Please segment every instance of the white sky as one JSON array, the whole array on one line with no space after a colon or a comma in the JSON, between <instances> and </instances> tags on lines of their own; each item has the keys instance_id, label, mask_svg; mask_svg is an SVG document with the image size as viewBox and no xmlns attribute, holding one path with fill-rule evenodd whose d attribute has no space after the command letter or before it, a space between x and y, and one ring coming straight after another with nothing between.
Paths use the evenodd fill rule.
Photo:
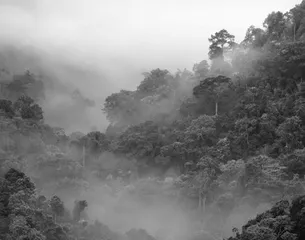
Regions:
<instances>
[{"instance_id":1,"label":"white sky","mask_svg":"<svg viewBox=\"0 0 305 240\"><path fill-rule=\"evenodd\" d=\"M269 13L279 10L285 12L301 2L301 0L203 0L0 0L0 38L4 37L17 40L29 44L33 44L71 58L76 61L84 61L95 64L113 77L113 81L119 81L122 87L129 87L137 84L142 71L158 67L173 70L186 67L191 69L193 64L207 58L209 44L207 39L214 33L224 28L237 37L236 41L242 41L247 28L251 25L260 26ZM134 78L139 77L135 83Z\"/></svg>"}]
</instances>

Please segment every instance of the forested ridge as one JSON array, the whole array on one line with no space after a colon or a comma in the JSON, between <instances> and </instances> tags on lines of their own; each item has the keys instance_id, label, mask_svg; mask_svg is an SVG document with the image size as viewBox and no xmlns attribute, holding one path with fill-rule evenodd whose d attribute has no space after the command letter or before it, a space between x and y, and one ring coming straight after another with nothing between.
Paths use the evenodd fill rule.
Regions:
<instances>
[{"instance_id":1,"label":"forested ridge","mask_svg":"<svg viewBox=\"0 0 305 240\"><path fill-rule=\"evenodd\" d=\"M159 68L143 73L143 79L135 90L122 90L107 97L102 108L110 123L105 132L94 131L88 133L74 132L68 136L62 128L49 126L44 120L43 110L39 104L44 98L44 80L33 72L15 73L3 68L0 73L0 147L0 240L72 240L125 239L130 240L161 239L228 239L229 235L224 230L233 215L243 211L243 207L254 210L263 204L273 205L270 209L257 215L247 216L252 218L242 226L234 226L230 240L300 240L305 238L305 178L305 0L285 13L272 11L264 21L264 29L250 26L243 41L237 44L233 35L224 29L210 35L209 61L204 60L194 66L192 70L179 70L174 73ZM132 225L133 220L125 208L131 202L135 203L134 211L156 201L161 204L161 198L164 209L171 205L179 208L189 222L183 234L177 230L179 224L175 222L176 215L165 219L172 228L164 227L164 233L158 233ZM90 218L90 208L92 213L99 199L88 200L98 186L103 186L102 195L108 195L125 206L117 210L131 230L123 232L107 227L116 221L103 222ZM73 97L79 104L90 105L96 104L75 91Z\"/></svg>"}]
</instances>

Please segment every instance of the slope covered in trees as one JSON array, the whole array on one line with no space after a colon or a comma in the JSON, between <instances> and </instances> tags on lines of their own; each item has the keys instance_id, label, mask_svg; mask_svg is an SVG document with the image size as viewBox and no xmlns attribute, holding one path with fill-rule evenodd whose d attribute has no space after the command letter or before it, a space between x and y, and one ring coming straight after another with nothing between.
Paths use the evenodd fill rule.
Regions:
<instances>
[{"instance_id":1,"label":"slope covered in trees","mask_svg":"<svg viewBox=\"0 0 305 240\"><path fill-rule=\"evenodd\" d=\"M65 208L64 204L60 198L55 195L48 199L42 195L37 195L34 183L23 173L12 168L0 180L0 191L1 195L0 202L0 235L1 239L26 239L37 240L54 239L63 240L86 239L124 239L128 240L135 239L155 239L142 230L132 230L125 235L121 235L111 231L108 227L97 221L90 223L85 220L80 220L80 216L87 206L86 200L76 201L72 213Z\"/></svg>"},{"instance_id":2,"label":"slope covered in trees","mask_svg":"<svg viewBox=\"0 0 305 240\"><path fill-rule=\"evenodd\" d=\"M263 213L258 215L253 219L243 226L241 234L237 228L233 230L237 236L228 238L231 240L235 240L240 239L240 240L253 239L303 239L305 235L304 234L304 203L305 205L304 195L294 199L291 203L287 201L281 201L277 203L269 210Z\"/></svg>"},{"instance_id":3,"label":"slope covered in trees","mask_svg":"<svg viewBox=\"0 0 305 240\"><path fill-rule=\"evenodd\" d=\"M237 43L234 36L224 29L211 35L209 53L210 62L204 60L194 66L192 70L180 70L173 74L166 70L158 68L143 74L143 80L134 91L122 90L107 97L102 109L110 123L105 133L96 131L85 134L77 132L67 136L63 129L52 127L44 123L43 111L37 102L44 96L43 83L28 71L23 75L10 75L5 69L1 72L0 127L1 134L0 165L1 169L0 232L4 239L138 239L154 239L143 230L132 230L124 234L115 233L99 222L93 223L84 222L80 212L88 207L85 200L75 202L74 211L64 207L64 202L88 194L93 178L101 185L107 183L109 194L126 202L141 198L141 202L150 202L155 195L190 213L193 225L199 222L200 226L187 232L197 231L203 228L210 232L204 236L193 236L208 239L228 237L223 230L240 206L247 206L253 209L264 203L277 204L270 210L249 221L239 233L235 228L235 236L230 239L303 239L304 197L298 196L304 194L305 154L305 41L305 0L286 13L274 12L267 16L263 29L252 26L247 30L245 38L241 43ZM95 104L76 91L73 97L90 106ZM190 235L175 238L194 238Z\"/></svg>"}]
</instances>

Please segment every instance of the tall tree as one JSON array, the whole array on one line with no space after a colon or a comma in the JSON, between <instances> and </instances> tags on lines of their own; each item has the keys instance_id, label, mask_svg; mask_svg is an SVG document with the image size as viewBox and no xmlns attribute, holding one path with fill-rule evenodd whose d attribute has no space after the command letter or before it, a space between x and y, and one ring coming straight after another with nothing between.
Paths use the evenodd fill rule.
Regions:
<instances>
[{"instance_id":1,"label":"tall tree","mask_svg":"<svg viewBox=\"0 0 305 240\"><path fill-rule=\"evenodd\" d=\"M270 14L268 16L265 20L264 22L264 26L266 29L269 40L272 41L274 40L277 41L281 40L281 38L285 30L286 25L285 18L283 13L278 11L279 12L273 12Z\"/></svg>"},{"instance_id":2,"label":"tall tree","mask_svg":"<svg viewBox=\"0 0 305 240\"><path fill-rule=\"evenodd\" d=\"M242 45L244 45L246 47L260 48L261 47L266 43L266 38L264 30L260 28L256 28L256 27L252 25L247 30L246 35L243 41L242 40Z\"/></svg>"},{"instance_id":3,"label":"tall tree","mask_svg":"<svg viewBox=\"0 0 305 240\"><path fill-rule=\"evenodd\" d=\"M236 46L235 40L235 36L227 32L228 31L224 29L218 32L217 32L208 39L211 43L211 44L209 48L209 57L212 61L210 71L212 75L221 75L230 76L232 73L232 69L230 63L225 60L225 53L227 53L231 50Z\"/></svg>"},{"instance_id":4,"label":"tall tree","mask_svg":"<svg viewBox=\"0 0 305 240\"><path fill-rule=\"evenodd\" d=\"M224 97L228 97L231 91L231 79L227 77L223 76L218 76L216 77L211 77L204 80L200 82L200 84L193 89L193 93L196 98L198 98L205 97L207 101L211 100L214 104L215 108L214 114L218 116L219 110L219 104L226 98Z\"/></svg>"},{"instance_id":5,"label":"tall tree","mask_svg":"<svg viewBox=\"0 0 305 240\"><path fill-rule=\"evenodd\" d=\"M211 60L219 58L222 59L224 58L224 51L229 49L233 47L235 44L235 36L230 34L227 30L224 29L218 32L217 32L208 39L211 44L209 48L209 56Z\"/></svg>"},{"instance_id":6,"label":"tall tree","mask_svg":"<svg viewBox=\"0 0 305 240\"><path fill-rule=\"evenodd\" d=\"M297 5L289 11L290 18L292 21L293 40L295 41L300 39L304 37L305 29L305 25L304 21L305 17L305 2L304 0L299 4Z\"/></svg>"}]
</instances>

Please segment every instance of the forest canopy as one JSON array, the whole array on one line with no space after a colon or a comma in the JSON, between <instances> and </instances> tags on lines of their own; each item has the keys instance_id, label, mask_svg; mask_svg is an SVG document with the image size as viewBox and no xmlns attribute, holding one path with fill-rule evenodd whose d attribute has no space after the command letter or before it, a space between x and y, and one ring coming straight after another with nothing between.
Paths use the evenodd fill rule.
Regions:
<instances>
[{"instance_id":1,"label":"forest canopy","mask_svg":"<svg viewBox=\"0 0 305 240\"><path fill-rule=\"evenodd\" d=\"M250 239L295 240L304 239L305 177L305 0L286 12L272 12L266 18L261 29L252 25L246 30L245 38L238 44L234 35L225 29L213 33L209 39L209 60L203 60L193 66L192 70L179 70L174 73L159 68L143 73L143 79L134 90L121 90L108 96L101 109L110 123L105 132L94 131L88 133L76 132L68 136L63 129L46 124L40 102L45 96L44 79L29 71L22 73L12 73L3 68L0 74L0 238L5 240L20 239L46 240L151 239L166 239L162 234L135 227L123 233L110 228L100 221L91 222L87 213L91 203L87 198L93 185L104 186L111 199L121 199L122 208L130 201L146 203L157 197L188 212L192 226L185 235L173 236L179 239L215 239L246 240ZM254 210L263 204L274 205L269 210L262 212L251 220L243 222L245 226L235 226L231 235L224 230L232 217L243 206ZM95 106L95 102L83 96L79 90L75 90L71 96L81 106ZM73 198L73 206L65 206Z\"/></svg>"}]
</instances>

